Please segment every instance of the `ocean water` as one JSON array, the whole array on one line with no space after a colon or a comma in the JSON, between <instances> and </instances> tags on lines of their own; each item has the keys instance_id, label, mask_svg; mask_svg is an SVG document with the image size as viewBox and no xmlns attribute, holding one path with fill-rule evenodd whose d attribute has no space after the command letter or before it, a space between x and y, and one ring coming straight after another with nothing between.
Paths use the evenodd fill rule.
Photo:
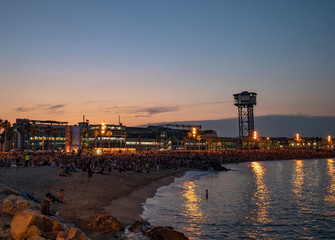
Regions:
<instances>
[{"instance_id":1,"label":"ocean water","mask_svg":"<svg viewBox=\"0 0 335 240\"><path fill-rule=\"evenodd\" d=\"M201 172L192 171L188 172L181 178L176 179L171 185L159 188L154 198L146 200L142 217L154 225L167 225L185 233L191 239L335 239L335 159L314 159L312 160L295 160L256 162L230 165L224 165L233 170L228 172L215 172L211 171ZM209 193L208 198L204 195L207 188Z\"/></svg>"}]
</instances>

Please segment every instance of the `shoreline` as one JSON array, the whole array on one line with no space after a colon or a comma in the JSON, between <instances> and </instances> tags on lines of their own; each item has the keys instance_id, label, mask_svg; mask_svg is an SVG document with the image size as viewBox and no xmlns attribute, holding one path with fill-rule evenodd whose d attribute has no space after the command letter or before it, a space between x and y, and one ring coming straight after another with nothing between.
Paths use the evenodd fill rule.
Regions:
<instances>
[{"instance_id":1,"label":"shoreline","mask_svg":"<svg viewBox=\"0 0 335 240\"><path fill-rule=\"evenodd\" d=\"M175 179L184 176L187 171L187 170L181 172L168 176L162 178L152 182L147 185L135 190L128 195L114 200L107 206L104 208L107 213L115 217L126 226L133 224L137 220L142 217L139 216L143 213L143 205L147 199L154 197L160 187L167 186L174 182Z\"/></svg>"}]
</instances>

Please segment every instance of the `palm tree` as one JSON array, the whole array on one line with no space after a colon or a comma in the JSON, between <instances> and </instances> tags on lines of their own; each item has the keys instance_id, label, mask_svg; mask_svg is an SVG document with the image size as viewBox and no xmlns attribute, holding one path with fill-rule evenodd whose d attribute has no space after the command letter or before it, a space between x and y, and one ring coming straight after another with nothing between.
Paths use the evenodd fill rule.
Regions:
<instances>
[{"instance_id":1,"label":"palm tree","mask_svg":"<svg viewBox=\"0 0 335 240\"><path fill-rule=\"evenodd\" d=\"M139 151L141 147L141 145L142 137L140 136L138 136L137 139L139 143L138 148Z\"/></svg>"},{"instance_id":2,"label":"palm tree","mask_svg":"<svg viewBox=\"0 0 335 240\"><path fill-rule=\"evenodd\" d=\"M189 143L189 150L191 150L191 145L190 141L191 143L192 134L193 133L189 132L188 131L187 136Z\"/></svg>"},{"instance_id":3,"label":"palm tree","mask_svg":"<svg viewBox=\"0 0 335 240\"><path fill-rule=\"evenodd\" d=\"M171 149L174 150L173 147L175 144L174 143L176 142L177 138L174 136L172 136L171 139Z\"/></svg>"},{"instance_id":4,"label":"palm tree","mask_svg":"<svg viewBox=\"0 0 335 240\"><path fill-rule=\"evenodd\" d=\"M210 149L211 145L210 147L212 141L211 138L207 138L206 142L207 144L207 150L211 150Z\"/></svg>"},{"instance_id":5,"label":"palm tree","mask_svg":"<svg viewBox=\"0 0 335 240\"><path fill-rule=\"evenodd\" d=\"M3 120L1 118L0 121L0 131L2 127L2 124ZM2 143L0 146L1 146L0 149L1 151L2 149Z\"/></svg>"},{"instance_id":6,"label":"palm tree","mask_svg":"<svg viewBox=\"0 0 335 240\"><path fill-rule=\"evenodd\" d=\"M26 131L26 122L19 122L17 125L17 129L20 134L21 138L21 150L24 151L24 135Z\"/></svg>"},{"instance_id":7,"label":"palm tree","mask_svg":"<svg viewBox=\"0 0 335 240\"><path fill-rule=\"evenodd\" d=\"M93 133L93 134L95 138L95 148L97 148L97 138L99 135L99 131L98 130L94 130Z\"/></svg>"},{"instance_id":8,"label":"palm tree","mask_svg":"<svg viewBox=\"0 0 335 240\"><path fill-rule=\"evenodd\" d=\"M125 139L125 147L127 150L127 139L128 135L125 131L124 135Z\"/></svg>"},{"instance_id":9,"label":"palm tree","mask_svg":"<svg viewBox=\"0 0 335 240\"><path fill-rule=\"evenodd\" d=\"M53 127L50 125L49 125L45 127L44 131L47 137L47 148L49 151L49 139L52 134L53 131Z\"/></svg>"},{"instance_id":10,"label":"palm tree","mask_svg":"<svg viewBox=\"0 0 335 240\"><path fill-rule=\"evenodd\" d=\"M219 139L217 136L215 139L216 147L216 151L218 151L218 147Z\"/></svg>"},{"instance_id":11,"label":"palm tree","mask_svg":"<svg viewBox=\"0 0 335 240\"><path fill-rule=\"evenodd\" d=\"M56 149L56 139L59 135L59 128L53 128L52 131L52 133L51 133L53 137L54 141L54 152Z\"/></svg>"},{"instance_id":12,"label":"palm tree","mask_svg":"<svg viewBox=\"0 0 335 240\"><path fill-rule=\"evenodd\" d=\"M111 149L110 142L111 137L113 134L111 130L107 130L106 135L109 137L108 148Z\"/></svg>"},{"instance_id":13,"label":"palm tree","mask_svg":"<svg viewBox=\"0 0 335 240\"><path fill-rule=\"evenodd\" d=\"M88 133L87 129L82 129L81 132L81 136L80 134L81 140L80 138L81 142L81 148L83 149L85 145L85 143L83 141L84 138L87 139L87 135Z\"/></svg>"},{"instance_id":14,"label":"palm tree","mask_svg":"<svg viewBox=\"0 0 335 240\"><path fill-rule=\"evenodd\" d=\"M188 140L188 138L186 137L183 138L184 144L184 150L187 150L186 144Z\"/></svg>"},{"instance_id":15,"label":"palm tree","mask_svg":"<svg viewBox=\"0 0 335 240\"><path fill-rule=\"evenodd\" d=\"M9 129L11 125L9 121L7 120L6 120L2 122L1 125L1 126L4 130L5 135L4 144L5 148L4 146L4 150L6 153L7 139L7 135L8 129Z\"/></svg>"},{"instance_id":16,"label":"palm tree","mask_svg":"<svg viewBox=\"0 0 335 240\"><path fill-rule=\"evenodd\" d=\"M33 150L35 151L36 141L36 137L39 133L39 130L37 125L32 125L30 128L30 132L33 136L34 140L34 146Z\"/></svg>"},{"instance_id":17,"label":"palm tree","mask_svg":"<svg viewBox=\"0 0 335 240\"><path fill-rule=\"evenodd\" d=\"M156 140L157 150L158 150L160 143L161 140L159 136L156 136Z\"/></svg>"},{"instance_id":18,"label":"palm tree","mask_svg":"<svg viewBox=\"0 0 335 240\"><path fill-rule=\"evenodd\" d=\"M200 149L200 143L201 139L202 139L200 135L197 135L196 139L198 140L198 145L199 143L198 148L199 151Z\"/></svg>"}]
</instances>

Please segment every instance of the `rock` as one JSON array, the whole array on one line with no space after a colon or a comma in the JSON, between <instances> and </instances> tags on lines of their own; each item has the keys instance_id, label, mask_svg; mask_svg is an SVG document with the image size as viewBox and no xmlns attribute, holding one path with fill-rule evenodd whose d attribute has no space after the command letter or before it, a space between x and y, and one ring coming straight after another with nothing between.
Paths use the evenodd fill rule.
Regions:
<instances>
[{"instance_id":1,"label":"rock","mask_svg":"<svg viewBox=\"0 0 335 240\"><path fill-rule=\"evenodd\" d=\"M118 221L115 217L107 215L101 215L103 216L92 217L90 220L91 225L92 229L91 230L99 232L104 231L114 232L114 233L125 230L123 224Z\"/></svg>"},{"instance_id":2,"label":"rock","mask_svg":"<svg viewBox=\"0 0 335 240\"><path fill-rule=\"evenodd\" d=\"M41 236L35 236L27 239L28 240L45 240L47 239Z\"/></svg>"},{"instance_id":3,"label":"rock","mask_svg":"<svg viewBox=\"0 0 335 240\"><path fill-rule=\"evenodd\" d=\"M141 233L149 231L152 227L150 223L147 222L143 219L138 219L140 220L136 220L134 224L132 224L129 228L128 227L129 231L134 232L143 232Z\"/></svg>"},{"instance_id":4,"label":"rock","mask_svg":"<svg viewBox=\"0 0 335 240\"><path fill-rule=\"evenodd\" d=\"M60 240L69 240L67 239L76 240L89 240L89 239L80 229L73 227L72 226L69 230L63 231L58 232L57 236L53 239Z\"/></svg>"},{"instance_id":5,"label":"rock","mask_svg":"<svg viewBox=\"0 0 335 240\"><path fill-rule=\"evenodd\" d=\"M183 233L176 231L171 227L165 226L157 226L159 227L155 227L146 234L150 239L151 240L188 240L188 239Z\"/></svg>"},{"instance_id":6,"label":"rock","mask_svg":"<svg viewBox=\"0 0 335 240\"><path fill-rule=\"evenodd\" d=\"M65 240L68 235L68 231L61 231L57 234L56 239L57 240Z\"/></svg>"},{"instance_id":7,"label":"rock","mask_svg":"<svg viewBox=\"0 0 335 240\"><path fill-rule=\"evenodd\" d=\"M31 237L38 236L43 236L46 234L37 227L33 225L31 226L27 229L27 233L28 237L33 238Z\"/></svg>"},{"instance_id":8,"label":"rock","mask_svg":"<svg viewBox=\"0 0 335 240\"><path fill-rule=\"evenodd\" d=\"M68 232L68 234L67 239L76 240L89 240L89 239L80 229L73 227L71 227Z\"/></svg>"},{"instance_id":9,"label":"rock","mask_svg":"<svg viewBox=\"0 0 335 240\"><path fill-rule=\"evenodd\" d=\"M11 237L10 229L10 225L4 224L0 224L0 239L6 240L10 240L14 238Z\"/></svg>"},{"instance_id":10,"label":"rock","mask_svg":"<svg viewBox=\"0 0 335 240\"><path fill-rule=\"evenodd\" d=\"M228 171L232 169L229 169L223 166L219 163L217 162L215 162L209 165L214 169L212 170L219 171Z\"/></svg>"},{"instance_id":11,"label":"rock","mask_svg":"<svg viewBox=\"0 0 335 240\"><path fill-rule=\"evenodd\" d=\"M3 200L3 205L2 209L4 213L11 215L14 215L20 212L28 209L33 206L33 204L27 200L20 196L10 195L10 196Z\"/></svg>"},{"instance_id":12,"label":"rock","mask_svg":"<svg viewBox=\"0 0 335 240\"><path fill-rule=\"evenodd\" d=\"M41 214L39 212L35 211L27 210L28 211L20 212L13 217L11 224L11 231L12 235L15 240L19 240L24 239L29 237L28 234L28 229L33 225L44 232L64 231L64 229L61 223L57 220Z\"/></svg>"}]
</instances>

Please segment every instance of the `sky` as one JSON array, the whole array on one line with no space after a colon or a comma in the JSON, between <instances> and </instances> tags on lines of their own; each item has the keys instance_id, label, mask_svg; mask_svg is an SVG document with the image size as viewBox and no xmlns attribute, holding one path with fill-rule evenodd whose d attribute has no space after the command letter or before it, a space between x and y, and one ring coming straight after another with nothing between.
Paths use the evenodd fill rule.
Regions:
<instances>
[{"instance_id":1,"label":"sky","mask_svg":"<svg viewBox=\"0 0 335 240\"><path fill-rule=\"evenodd\" d=\"M237 109L233 104L233 94L245 91L257 92L257 104L254 109L255 116L280 115L335 116L334 98L335 82L335 1L301 0L262 1L258 0L165 0L118 0L99 1L73 0L46 1L42 0L1 0L0 5L0 119L6 119L13 123L16 118L63 121L75 124L83 119L83 115L93 123L117 124L120 115L123 125L134 126L158 122L181 121L195 121L237 118Z\"/></svg>"}]
</instances>

